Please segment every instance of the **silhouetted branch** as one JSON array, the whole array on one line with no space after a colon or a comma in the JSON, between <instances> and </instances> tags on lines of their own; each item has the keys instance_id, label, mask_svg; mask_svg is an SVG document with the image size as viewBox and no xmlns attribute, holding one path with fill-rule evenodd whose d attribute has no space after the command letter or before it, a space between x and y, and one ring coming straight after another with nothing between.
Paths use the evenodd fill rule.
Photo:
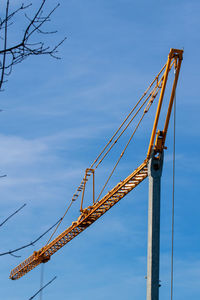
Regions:
<instances>
[{"instance_id":1,"label":"silhouetted branch","mask_svg":"<svg viewBox=\"0 0 200 300\"><path fill-rule=\"evenodd\" d=\"M39 39L39 35L45 35L54 34L58 32L55 30L47 31L42 29L46 23L51 21L51 16L60 5L61 4L57 4L50 12L45 15L43 10L47 0L43 0L36 12L30 18L25 12L24 16L29 23L24 29L21 38L18 42L14 42L14 44L8 40L8 29L16 22L12 21L15 15L21 12L29 9L32 5L32 3L25 5L23 4L11 13L9 11L10 0L7 0L6 5L5 18L3 19L0 18L0 33L3 32L1 37L4 42L3 45L3 49L0 49L0 90L2 90L2 86L5 81L5 76L9 76L11 74L13 66L20 63L28 57L34 55L49 55L57 59L60 59L57 55L58 47L64 42L65 38L59 43L52 47L46 45L44 41L40 41L34 42L35 38Z\"/></svg>"},{"instance_id":2,"label":"silhouetted branch","mask_svg":"<svg viewBox=\"0 0 200 300\"><path fill-rule=\"evenodd\" d=\"M21 256L12 254L13 253L8 253L12 256L18 258L22 257Z\"/></svg>"},{"instance_id":3,"label":"silhouetted branch","mask_svg":"<svg viewBox=\"0 0 200 300\"><path fill-rule=\"evenodd\" d=\"M4 43L3 56L1 70L2 68L0 83L0 89L1 89L4 79L5 71L6 61L6 57L7 41L7 34L8 24L7 26L8 18L9 2L9 0L7 0L6 13L5 21L4 36Z\"/></svg>"},{"instance_id":4,"label":"silhouetted branch","mask_svg":"<svg viewBox=\"0 0 200 300\"><path fill-rule=\"evenodd\" d=\"M37 296L40 292L54 281L57 277L56 276L41 288L30 298L28 299L31 300Z\"/></svg>"},{"instance_id":5,"label":"silhouetted branch","mask_svg":"<svg viewBox=\"0 0 200 300\"><path fill-rule=\"evenodd\" d=\"M2 226L11 218L26 206L26 204L23 204L23 205L8 217L0 224L0 228ZM2 175L1 177L3 177Z\"/></svg>"},{"instance_id":6,"label":"silhouetted branch","mask_svg":"<svg viewBox=\"0 0 200 300\"><path fill-rule=\"evenodd\" d=\"M19 256L13 255L13 253L14 253L25 248L32 246L34 246L34 244L38 241L45 235L54 227L59 223L61 219L60 218L57 222L48 229L41 235L32 242L30 242L30 243L20 247L13 250L10 250L6 252L2 253L0 253L0 256L3 256L8 254L12 255L16 257L21 257Z\"/></svg>"},{"instance_id":7,"label":"silhouetted branch","mask_svg":"<svg viewBox=\"0 0 200 300\"><path fill-rule=\"evenodd\" d=\"M6 174L4 175L0 175L0 178L4 178L8 176Z\"/></svg>"}]
</instances>

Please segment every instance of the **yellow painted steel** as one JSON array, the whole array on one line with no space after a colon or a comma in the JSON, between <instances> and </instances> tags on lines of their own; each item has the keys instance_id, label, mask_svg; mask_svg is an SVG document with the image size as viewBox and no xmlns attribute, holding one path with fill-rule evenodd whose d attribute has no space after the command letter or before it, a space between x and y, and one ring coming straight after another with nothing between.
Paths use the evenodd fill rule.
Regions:
<instances>
[{"instance_id":1,"label":"yellow painted steel","mask_svg":"<svg viewBox=\"0 0 200 300\"><path fill-rule=\"evenodd\" d=\"M14 280L18 279L30 271L38 265L43 262L47 262L53 254L69 242L88 227L104 214L114 205L137 186L141 182L147 177L147 162L145 161L131 174L128 177L118 184L110 191L100 200L91 206L83 210L83 211L79 218L68 228L51 242L47 245L38 251L34 253L22 263L12 270L10 274L10 279Z\"/></svg>"},{"instance_id":2,"label":"yellow painted steel","mask_svg":"<svg viewBox=\"0 0 200 300\"><path fill-rule=\"evenodd\" d=\"M78 190L78 194L73 195L72 202L76 199L81 191L83 190L81 202L81 214L77 220L61 234L38 251L36 251L28 258L11 271L10 276L12 280L18 279L27 273L41 263L47 262L55 252L56 252L92 224L111 208L114 205L123 198L146 178L148 174L147 170L147 166L151 153L153 149L158 152L162 152L165 147L165 142L172 108L177 84L183 55L183 50L175 49L170 49L170 51L165 69L164 76L159 81L157 76L157 86L151 96L155 97L158 92L157 90L161 87L160 95L149 145L146 159L144 161L137 169L121 182L119 183L102 198L95 203L94 186L94 169L90 168L86 170L85 176ZM168 75L173 65L175 69L175 76L170 99L164 127L164 130L156 133L166 87ZM93 174L93 205L90 206L84 209L82 207L86 181L89 174ZM156 140L154 143L155 137L156 135Z\"/></svg>"},{"instance_id":3,"label":"yellow painted steel","mask_svg":"<svg viewBox=\"0 0 200 300\"><path fill-rule=\"evenodd\" d=\"M173 103L174 99L175 92L179 74L180 69L183 55L183 50L175 49L170 49L170 52L168 56L168 59L164 75L164 78L161 90L158 104L155 118L151 136L148 150L147 155L147 159L149 159L153 148L155 137L159 119L165 91L167 81L169 72L170 72L170 66L171 66L173 59L175 63L175 68L177 63L177 58L178 60L178 66L176 69L176 73L174 81L170 100L164 129L164 137L162 145L163 148L158 150L162 151L164 147L164 143L166 138L167 131L170 117Z\"/></svg>"},{"instance_id":4,"label":"yellow painted steel","mask_svg":"<svg viewBox=\"0 0 200 300\"><path fill-rule=\"evenodd\" d=\"M175 76L172 89L170 100L165 123L163 132L164 134L164 142L165 142L170 118L171 113L174 100L176 88L179 76L182 60L183 55L183 51L174 50L174 55L178 55L174 57L179 61L176 62L175 71Z\"/></svg>"}]
</instances>

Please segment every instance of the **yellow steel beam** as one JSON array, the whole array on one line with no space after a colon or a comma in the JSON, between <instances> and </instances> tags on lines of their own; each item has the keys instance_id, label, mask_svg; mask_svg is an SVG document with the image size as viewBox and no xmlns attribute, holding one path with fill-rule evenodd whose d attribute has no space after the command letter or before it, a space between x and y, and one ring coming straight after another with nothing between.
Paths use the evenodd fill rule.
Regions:
<instances>
[{"instance_id":1,"label":"yellow steel beam","mask_svg":"<svg viewBox=\"0 0 200 300\"><path fill-rule=\"evenodd\" d=\"M145 160L138 168L125 179L119 183L100 200L91 206L83 210L83 211L79 218L68 228L51 242L44 247L37 251L36 251L28 258L11 271L10 275L10 279L14 280L18 279L30 271L41 263L47 262L51 257L52 255L69 242L88 227L109 210L109 209L123 198L141 182L147 177L147 161Z\"/></svg>"},{"instance_id":2,"label":"yellow steel beam","mask_svg":"<svg viewBox=\"0 0 200 300\"><path fill-rule=\"evenodd\" d=\"M170 71L170 67L172 63L172 60L177 60L178 58L178 63L176 72L174 82L170 99L169 104L164 130L164 138L162 144L163 150L167 131L172 107L174 99L175 92L179 74L183 54L183 50L175 49L171 48L168 57L168 59L164 75L163 83L162 86L159 99L155 118L151 136L149 146L147 153L147 159L149 159L154 145L154 142L158 124L159 119L162 105L165 91L168 78L168 75Z\"/></svg>"},{"instance_id":3,"label":"yellow steel beam","mask_svg":"<svg viewBox=\"0 0 200 300\"><path fill-rule=\"evenodd\" d=\"M167 132L170 118L173 104L175 95L176 88L179 76L181 66L183 55L183 50L175 50L174 48L174 55L177 55L177 64L175 70L175 76L171 93L168 109L165 123L163 132L164 136L164 143L165 141Z\"/></svg>"}]
</instances>

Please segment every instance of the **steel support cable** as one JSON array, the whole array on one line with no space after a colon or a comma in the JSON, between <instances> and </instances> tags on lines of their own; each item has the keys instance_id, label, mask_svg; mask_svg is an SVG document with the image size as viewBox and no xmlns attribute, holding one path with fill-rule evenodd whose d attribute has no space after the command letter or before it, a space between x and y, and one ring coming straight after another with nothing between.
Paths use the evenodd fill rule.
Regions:
<instances>
[{"instance_id":1,"label":"steel support cable","mask_svg":"<svg viewBox=\"0 0 200 300\"><path fill-rule=\"evenodd\" d=\"M112 141L117 134L129 118L132 114L136 108L142 100L146 95L157 79L158 82L159 77L165 68L166 67L166 63L163 67L151 83L141 97L133 108L121 124L117 130L113 135L109 141L104 147L103 149L94 161L90 167L91 169L95 165L101 156L107 148L108 146Z\"/></svg>"},{"instance_id":2,"label":"steel support cable","mask_svg":"<svg viewBox=\"0 0 200 300\"><path fill-rule=\"evenodd\" d=\"M73 194L72 201L76 201L76 200L79 196L83 188L84 183L84 179L83 178L80 184L76 190L77 191Z\"/></svg>"},{"instance_id":3,"label":"steel support cable","mask_svg":"<svg viewBox=\"0 0 200 300\"><path fill-rule=\"evenodd\" d=\"M69 210L71 206L74 201L73 198L72 199L67 209L54 230L46 244L46 245L49 244L49 243L56 232L58 228L63 220L65 216ZM113 170L104 186L97 199L96 198L96 202L97 202L102 193L111 177L119 162L124 154L124 152L120 157ZM141 111L141 109L147 101L151 95L152 98L153 96L153 95L158 87L156 86L150 95L149 95L141 106L136 113L137 115L140 109ZM140 123L143 118L143 116L142 117L139 122L137 126L128 143L129 144L137 129ZM97 165L94 170L95 170L105 157L103 157ZM111 149L109 147L109 149L105 154L104 156L108 154L108 153ZM126 127L123 131L120 136L124 133L123 132L127 129L127 125ZM111 147L116 143L119 138L118 136L118 138L113 144ZM84 183L84 178L79 186L80 187L82 183L83 181ZM145 109L144 111L147 109L145 107ZM132 120L128 122L132 122ZM134 114L133 119L135 116ZM146 113L142 114L144 115ZM147 105L148 106L149 102ZM77 190L78 191L79 187ZM129 124L128 125L129 127ZM79 193L80 195L80 192Z\"/></svg>"},{"instance_id":4,"label":"steel support cable","mask_svg":"<svg viewBox=\"0 0 200 300\"><path fill-rule=\"evenodd\" d=\"M132 118L130 122L129 120L128 126L126 125L125 129L121 132L120 136L116 139L118 140L114 142L106 153L97 165L96 165L94 170L96 170L96 169L105 157L116 143L121 136L128 127L132 121L147 101L151 95L151 98L157 89L161 88L161 86L158 86L162 83L164 76L163 74L161 78L159 81L159 77L162 73L166 66L166 63L163 67L152 82L134 107L122 123L118 129L104 148L90 167L90 169L91 169L101 156L111 142L126 122L138 105L144 97L148 92L155 82L157 79L157 83L156 85L153 89L152 91L140 107L136 113ZM74 201L78 198L80 194L83 189L84 182L83 178L75 193L74 194L70 203L62 218L60 220L54 231L50 237L46 245L50 242L64 218L71 206ZM98 201L98 200L100 196L99 195L96 201ZM108 182L109 180L112 175L108 178ZM99 194L101 195L103 191ZM108 184L106 183L105 187Z\"/></svg>"},{"instance_id":5,"label":"steel support cable","mask_svg":"<svg viewBox=\"0 0 200 300\"><path fill-rule=\"evenodd\" d=\"M152 82L151 83L142 96L138 101L134 107L121 124L120 126L114 134L109 141L105 146L101 152L97 157L91 165L90 168L91 170L95 164L99 159L105 151L108 146L109 145L120 130L129 118L133 112L139 104L144 97L148 92L155 82L157 79L157 86L159 86L161 80L158 82L159 77L165 68L166 67L166 63L163 67ZM72 199L75 199L72 201L75 201L78 197L83 188L84 182L84 180L82 180L76 191L73 196ZM95 170L97 167L96 165ZM151 95L152 94L148 95L151 96ZM113 146L115 144L114 142Z\"/></svg>"},{"instance_id":6,"label":"steel support cable","mask_svg":"<svg viewBox=\"0 0 200 300\"><path fill-rule=\"evenodd\" d=\"M45 246L48 244L49 244L49 243L56 232L58 228L63 220L65 216L69 210L73 202L73 201L72 199L67 209L64 214L61 218L58 224L53 232L50 237Z\"/></svg>"},{"instance_id":7,"label":"steel support cable","mask_svg":"<svg viewBox=\"0 0 200 300\"><path fill-rule=\"evenodd\" d=\"M123 130L120 134L112 144L105 154L103 156L96 166L95 166L94 170L96 170L96 169L107 155L113 147L117 142L122 135L127 129L130 125L139 112L146 103L151 96L155 93L156 89L158 89L158 86L155 86L153 90L141 105L131 119Z\"/></svg>"},{"instance_id":8,"label":"steel support cable","mask_svg":"<svg viewBox=\"0 0 200 300\"><path fill-rule=\"evenodd\" d=\"M137 115L142 108L145 104L149 98L153 96L157 89L161 88L161 86L158 86L162 83L164 76L164 74L159 81L158 81L156 86L154 87L152 91L146 99L141 105L131 119L123 130L113 143L95 167L94 170L96 170L96 169L103 160L107 155L113 147L117 142L119 139L129 126L133 120Z\"/></svg>"},{"instance_id":9,"label":"steel support cable","mask_svg":"<svg viewBox=\"0 0 200 300\"><path fill-rule=\"evenodd\" d=\"M154 94L155 92L157 96L158 91L157 90L161 88L161 86L158 86L162 83L164 76L164 74L159 81L158 81L156 86L153 89L149 96L148 96L140 107L132 118L121 133L120 135L110 147L96 166L94 170L96 170L96 169L105 157L116 143L121 136L128 127L132 121L139 112L144 105L146 103L150 96L154 100L156 96L154 98ZM73 196L69 206L68 207L63 216L60 220L58 224L53 232L50 237L46 245L49 243L56 232L58 228L63 220L65 216L69 210L72 204L78 197L83 188L84 180L83 178L81 182L81 183ZM114 171L116 168L121 159L122 158L120 158L110 175L108 179L100 193L96 201L97 202L106 186L114 172ZM151 106L151 101L149 101L144 111L145 111L139 123L136 127L137 129L139 125L144 116L144 114L148 111L150 106ZM128 143L129 144L131 140L135 133L135 130L134 133ZM160 74L163 70L165 65L159 73ZM156 77L152 84L154 83L157 77ZM74 201L74 196L76 196L76 198ZM123 154L122 157L124 154L123 152Z\"/></svg>"},{"instance_id":10,"label":"steel support cable","mask_svg":"<svg viewBox=\"0 0 200 300\"><path fill-rule=\"evenodd\" d=\"M158 90L157 93L154 95L152 95L152 99L150 99L146 106L142 115L139 121L127 143L125 147L117 161L107 180L102 189L100 192L100 193L97 199L96 198L96 202L98 201L104 190L113 174L116 168L124 154L131 141L137 130L144 117L144 116L148 111L150 107L153 103L153 102L156 97L158 93Z\"/></svg>"},{"instance_id":11,"label":"steel support cable","mask_svg":"<svg viewBox=\"0 0 200 300\"><path fill-rule=\"evenodd\" d=\"M174 224L175 206L175 155L176 137L176 95L175 93L174 104L174 115L173 134L173 174L172 193L172 225L171 223L172 228L171 247L171 300L173 300L173 289L174 271Z\"/></svg>"}]
</instances>

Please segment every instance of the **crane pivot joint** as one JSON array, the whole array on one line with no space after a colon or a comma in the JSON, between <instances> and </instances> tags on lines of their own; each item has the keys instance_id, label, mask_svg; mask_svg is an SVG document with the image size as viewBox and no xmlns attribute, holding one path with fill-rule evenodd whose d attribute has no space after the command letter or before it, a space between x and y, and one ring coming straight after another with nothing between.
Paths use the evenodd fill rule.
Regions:
<instances>
[{"instance_id":1,"label":"crane pivot joint","mask_svg":"<svg viewBox=\"0 0 200 300\"><path fill-rule=\"evenodd\" d=\"M44 247L42 249L38 251L34 251L34 255L36 260L38 260L42 263L45 263L49 261L50 260L50 256L44 256L44 255L43 251Z\"/></svg>"},{"instance_id":2,"label":"crane pivot joint","mask_svg":"<svg viewBox=\"0 0 200 300\"><path fill-rule=\"evenodd\" d=\"M164 132L159 130L158 131L156 135L156 138L154 150L156 153L160 153L164 150L162 149L166 149L166 147L164 145Z\"/></svg>"}]
</instances>

